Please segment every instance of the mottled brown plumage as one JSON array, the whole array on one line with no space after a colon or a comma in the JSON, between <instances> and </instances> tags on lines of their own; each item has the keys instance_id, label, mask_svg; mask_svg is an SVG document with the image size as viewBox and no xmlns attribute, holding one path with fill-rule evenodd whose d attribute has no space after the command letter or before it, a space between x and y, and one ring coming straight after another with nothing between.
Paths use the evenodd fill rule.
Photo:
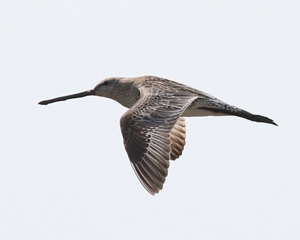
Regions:
<instances>
[{"instance_id":1,"label":"mottled brown plumage","mask_svg":"<svg viewBox=\"0 0 300 240\"><path fill-rule=\"evenodd\" d=\"M120 124L126 150L134 170L140 181L147 191L153 195L161 190L168 174L169 160L174 160L181 156L185 143L186 132L184 116L207 116L232 115L242 117L252 121L263 122L276 125L271 119L260 115L255 115L226 103L201 91L173 81L157 77L149 76L132 78L109 78L102 81L93 89L85 92L57 98L40 102L39 104L46 105L54 102L91 95L107 97L115 100L129 109L121 118Z\"/></svg>"}]
</instances>

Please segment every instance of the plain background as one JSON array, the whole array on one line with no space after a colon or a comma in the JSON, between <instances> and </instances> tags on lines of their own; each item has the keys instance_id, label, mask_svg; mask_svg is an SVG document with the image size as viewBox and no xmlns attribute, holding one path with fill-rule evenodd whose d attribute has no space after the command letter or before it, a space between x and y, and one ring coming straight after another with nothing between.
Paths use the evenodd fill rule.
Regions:
<instances>
[{"instance_id":1,"label":"plain background","mask_svg":"<svg viewBox=\"0 0 300 240\"><path fill-rule=\"evenodd\" d=\"M0 128L0 240L89 239L263 239L300 239L300 158L299 132L300 46L300 1L151 1L136 0L128 1L54 1L11 1L0 3L0 105L1 109ZM254 113L265 115L275 120L280 127L256 123L235 117L187 118L187 145L181 158L171 164L169 175L162 191L154 197L146 192L134 174L125 151L119 125L119 119L126 109L110 99L91 97L44 106L36 104L41 100L91 89L103 78L115 76L136 76L154 75L174 80L207 92L229 103Z\"/></svg>"}]
</instances>

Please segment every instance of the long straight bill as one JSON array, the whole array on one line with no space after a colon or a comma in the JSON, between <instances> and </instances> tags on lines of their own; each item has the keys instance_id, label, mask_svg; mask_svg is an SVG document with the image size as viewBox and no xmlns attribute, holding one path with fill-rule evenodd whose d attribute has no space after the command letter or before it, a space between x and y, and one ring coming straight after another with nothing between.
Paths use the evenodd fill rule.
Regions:
<instances>
[{"instance_id":1,"label":"long straight bill","mask_svg":"<svg viewBox=\"0 0 300 240\"><path fill-rule=\"evenodd\" d=\"M46 105L52 103L60 101L64 101L69 99L85 97L86 96L95 95L95 91L93 90L90 90L86 91L70 95L60 97L47 100L42 101L37 104L44 105Z\"/></svg>"}]
</instances>

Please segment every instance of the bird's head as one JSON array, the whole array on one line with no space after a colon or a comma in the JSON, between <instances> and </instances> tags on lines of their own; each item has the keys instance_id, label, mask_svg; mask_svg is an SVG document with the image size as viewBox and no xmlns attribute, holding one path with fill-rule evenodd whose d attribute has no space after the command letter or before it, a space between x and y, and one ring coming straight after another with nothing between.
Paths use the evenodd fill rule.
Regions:
<instances>
[{"instance_id":1,"label":"bird's head","mask_svg":"<svg viewBox=\"0 0 300 240\"><path fill-rule=\"evenodd\" d=\"M95 95L105 97L111 98L111 97L119 92L119 89L121 89L123 84L122 83L121 78L111 77L113 78L107 78L103 80L98 84L97 84L93 90L94 90Z\"/></svg>"},{"instance_id":2,"label":"bird's head","mask_svg":"<svg viewBox=\"0 0 300 240\"><path fill-rule=\"evenodd\" d=\"M139 99L140 93L138 89L135 85L133 80L130 78L112 77L114 78L107 78L103 80L97 85L95 86L94 91L95 95L110 98L115 100L118 102L122 105L129 108Z\"/></svg>"},{"instance_id":3,"label":"bird's head","mask_svg":"<svg viewBox=\"0 0 300 240\"><path fill-rule=\"evenodd\" d=\"M90 90L70 95L60 97L52 99L39 102L39 104L44 105L60 101L64 101L70 99L83 97L93 95L110 98L115 100L124 106L129 108L140 98L140 93L137 87L136 87L132 78L126 78L114 77L112 78L107 78L103 80L94 87L96 88Z\"/></svg>"}]
</instances>

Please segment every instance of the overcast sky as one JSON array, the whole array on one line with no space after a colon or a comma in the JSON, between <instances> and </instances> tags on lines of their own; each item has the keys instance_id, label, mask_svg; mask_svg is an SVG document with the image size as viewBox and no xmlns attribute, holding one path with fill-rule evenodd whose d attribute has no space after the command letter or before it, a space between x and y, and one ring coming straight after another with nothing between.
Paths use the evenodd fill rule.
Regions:
<instances>
[{"instance_id":1,"label":"overcast sky","mask_svg":"<svg viewBox=\"0 0 300 240\"><path fill-rule=\"evenodd\" d=\"M0 240L97 239L217 239L239 240L244 239L300 239L300 126L299 104L300 100L300 1L145 1L141 0L123 1L80 1L17 1L12 0L0 2L0 99L1 103L0 134ZM187 118L187 144L182 156L171 164L164 189L153 198L142 186L135 175L124 148L118 120L127 109L110 99L90 97L44 106L36 104L41 100L91 89L104 78L115 76L136 76L153 75L177 81L204 91L245 110L272 118L279 126L257 123L234 117Z\"/></svg>"}]
</instances>

